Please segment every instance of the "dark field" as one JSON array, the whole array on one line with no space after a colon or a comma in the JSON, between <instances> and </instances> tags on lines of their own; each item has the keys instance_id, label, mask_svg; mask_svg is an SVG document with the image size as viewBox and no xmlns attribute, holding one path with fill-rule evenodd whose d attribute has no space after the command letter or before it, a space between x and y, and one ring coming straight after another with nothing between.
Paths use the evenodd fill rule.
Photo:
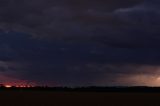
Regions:
<instances>
[{"instance_id":1,"label":"dark field","mask_svg":"<svg viewBox=\"0 0 160 106\"><path fill-rule=\"evenodd\" d=\"M64 92L44 91L0 91L0 106L160 106L160 93L118 93L98 92Z\"/></svg>"}]
</instances>

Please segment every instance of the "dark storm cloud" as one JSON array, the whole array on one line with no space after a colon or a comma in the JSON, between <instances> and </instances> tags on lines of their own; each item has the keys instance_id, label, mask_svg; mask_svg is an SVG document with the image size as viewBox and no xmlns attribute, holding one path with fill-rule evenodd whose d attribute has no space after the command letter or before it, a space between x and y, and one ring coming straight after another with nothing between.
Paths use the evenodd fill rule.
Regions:
<instances>
[{"instance_id":1,"label":"dark storm cloud","mask_svg":"<svg viewBox=\"0 0 160 106\"><path fill-rule=\"evenodd\" d=\"M122 26L120 33L119 33L122 40L119 40L119 42L121 41L120 45L125 46L125 44L127 48L127 46L134 47L149 47L151 48L158 47L160 46L159 42L160 38L159 36L160 32L159 30L160 24L160 7L159 9L160 2L155 0L151 1L147 1L141 4L128 8L122 8L115 11L114 14L116 16L122 21L129 24ZM116 36L115 34L115 38L116 40ZM117 38L119 38L118 36Z\"/></svg>"},{"instance_id":2,"label":"dark storm cloud","mask_svg":"<svg viewBox=\"0 0 160 106\"><path fill-rule=\"evenodd\" d=\"M107 84L112 85L117 84L121 84L120 81L126 83L124 84L132 85L134 80L134 85L138 82L137 77L142 77L142 83L148 77L152 79L156 74L159 75L160 52L157 48L160 46L159 39L160 14L159 1L153 0L123 0L125 1L119 0L106 1L100 0L77 1L59 0L57 1L49 0L0 0L0 24L1 30L7 32L0 35L0 74L25 80L35 81L41 84L45 83L65 85L103 85ZM28 35L28 33L40 38L45 36L51 40L36 39L32 36ZM13 31L23 32L23 34L15 32ZM71 42L64 42L69 41Z\"/></svg>"},{"instance_id":3,"label":"dark storm cloud","mask_svg":"<svg viewBox=\"0 0 160 106\"><path fill-rule=\"evenodd\" d=\"M82 38L83 40L85 35L87 37L101 34L103 35L107 35L107 31L111 30L109 28L112 23L117 25L117 22L113 22L118 20L113 18L115 17L110 15L111 12L119 8L125 8L138 4L138 3L144 1L142 0L111 0L113 1L105 0L93 0L80 0L82 1L66 0L55 1L49 0L26 0L3 0L1 1L0 12L0 24L1 28L9 31L12 30L20 31L28 33L36 34L38 36L50 36L50 37L63 39L63 37L67 37L69 39L73 39L69 37ZM102 31L107 30L104 32Z\"/></svg>"},{"instance_id":4,"label":"dark storm cloud","mask_svg":"<svg viewBox=\"0 0 160 106\"><path fill-rule=\"evenodd\" d=\"M149 0L144 2L128 8L120 8L112 12L112 17L116 17L116 21L117 19L119 23L116 22L116 24L110 24L110 31L107 31L102 34L105 34L94 38L96 39L106 44L106 45L110 45L115 47L126 48L159 48L160 44L159 45L160 36L159 38L160 30L159 32L160 22L160 10L159 5L160 5L159 1L153 0Z\"/></svg>"},{"instance_id":5,"label":"dark storm cloud","mask_svg":"<svg viewBox=\"0 0 160 106\"><path fill-rule=\"evenodd\" d=\"M159 41L159 36L160 32L159 30L160 22L159 20L160 16L159 9L160 11L159 5L160 5L159 1L155 0L111 0L113 1L107 0L108 1L100 0L89 0L85 1L61 0L56 1L48 0L16 0L2 0L0 8L0 25L1 29L8 31L13 31L11 30L28 33L38 37L51 37L54 39L69 40L73 41L77 40L84 41L91 41L101 43L110 46L128 48L150 47L151 48L160 46Z\"/></svg>"},{"instance_id":6,"label":"dark storm cloud","mask_svg":"<svg viewBox=\"0 0 160 106\"><path fill-rule=\"evenodd\" d=\"M112 85L113 82L109 82L111 81L118 80L122 76L130 76L139 74L152 75L159 73L159 66L160 51L156 49L148 49L144 48L139 49L117 48L111 48L104 46L98 45L95 43L82 43L50 42L46 40L33 39L33 38L27 35L21 33L17 33L11 32L13 33L4 34L4 33L0 35L1 40L0 44L1 48L1 52L0 57L2 57L6 54L10 54L7 56L8 60L4 61L2 58L0 64L1 75L3 75L22 80L34 81L39 84L60 85L66 85L70 86L74 85L103 85L108 84ZM119 81L114 81L117 83Z\"/></svg>"}]
</instances>

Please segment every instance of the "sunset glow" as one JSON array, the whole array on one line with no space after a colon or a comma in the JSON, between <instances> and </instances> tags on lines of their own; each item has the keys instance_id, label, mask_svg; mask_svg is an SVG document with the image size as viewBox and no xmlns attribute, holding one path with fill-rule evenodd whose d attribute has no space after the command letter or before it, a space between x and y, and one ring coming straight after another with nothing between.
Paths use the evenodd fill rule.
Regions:
<instances>
[{"instance_id":1,"label":"sunset glow","mask_svg":"<svg viewBox=\"0 0 160 106\"><path fill-rule=\"evenodd\" d=\"M160 77L157 77L157 81L160 81Z\"/></svg>"},{"instance_id":2,"label":"sunset glow","mask_svg":"<svg viewBox=\"0 0 160 106\"><path fill-rule=\"evenodd\" d=\"M6 88L11 88L13 86L9 85L5 85Z\"/></svg>"}]
</instances>

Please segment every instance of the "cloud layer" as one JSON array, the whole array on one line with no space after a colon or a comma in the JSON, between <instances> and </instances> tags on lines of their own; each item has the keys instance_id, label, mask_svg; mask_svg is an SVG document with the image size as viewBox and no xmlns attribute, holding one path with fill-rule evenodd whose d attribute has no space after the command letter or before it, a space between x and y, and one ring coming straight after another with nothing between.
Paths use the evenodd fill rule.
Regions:
<instances>
[{"instance_id":1,"label":"cloud layer","mask_svg":"<svg viewBox=\"0 0 160 106\"><path fill-rule=\"evenodd\" d=\"M74 41L78 40L83 41L96 42L104 44L109 46L113 46L125 48L136 48L140 47L152 48L156 48L160 46L159 42L160 36L159 38L160 30L159 32L160 22L159 20L160 16L159 7L160 3L156 0L116 0L112 1L108 0L107 1L101 0L95 0L93 1L89 0L85 1L61 0L51 1L53 0L32 0L28 1L22 0L2 0L0 8L0 26L1 30L9 31L13 31L24 32L35 36L39 38L49 37L57 40Z\"/></svg>"},{"instance_id":2,"label":"cloud layer","mask_svg":"<svg viewBox=\"0 0 160 106\"><path fill-rule=\"evenodd\" d=\"M156 49L148 49L144 48L139 49L139 48L135 49L123 48L113 48L104 46L94 43L82 43L76 42L78 43L58 42L49 42L46 40L33 39L33 38L21 33L12 33L14 32L6 34L2 33L0 37L1 40L0 45L1 49L0 60L0 70L2 82L10 82L19 80L19 82L23 81L28 82L33 82L41 85L46 84L54 86L59 85L75 86L88 85L134 85L138 84L147 85L151 85L151 83L147 83L147 76L151 78L152 82L158 78L160 73L159 66L160 51ZM142 82L138 82L137 76L140 76ZM156 83L152 83L153 86Z\"/></svg>"},{"instance_id":3,"label":"cloud layer","mask_svg":"<svg viewBox=\"0 0 160 106\"><path fill-rule=\"evenodd\" d=\"M60 85L136 85L158 85L160 57L160 50L158 49L160 46L159 40L160 40L159 34L160 20L160 10L159 6L160 4L158 0L123 0L123 2L119 0L106 1L102 0L84 0L79 1L65 0L13 0L0 0L0 27L1 31L0 38L0 67L1 79L16 80L34 81L39 84ZM147 76L150 80L147 84ZM40 38L48 38L46 39L38 39Z\"/></svg>"}]
</instances>

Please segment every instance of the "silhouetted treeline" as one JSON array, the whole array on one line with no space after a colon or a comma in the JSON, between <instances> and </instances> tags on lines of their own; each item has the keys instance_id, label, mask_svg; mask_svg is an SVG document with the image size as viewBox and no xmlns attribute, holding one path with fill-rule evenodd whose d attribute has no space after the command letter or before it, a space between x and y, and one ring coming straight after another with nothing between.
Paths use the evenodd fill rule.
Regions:
<instances>
[{"instance_id":1,"label":"silhouetted treeline","mask_svg":"<svg viewBox=\"0 0 160 106\"><path fill-rule=\"evenodd\" d=\"M160 87L147 87L143 86L127 87L99 87L95 86L83 87L49 87L45 86L45 87L40 86L32 87L16 87L12 86L11 88L7 88L3 86L2 87L1 85L0 90L23 90L28 91L26 90L31 91L57 91L55 92L62 91L66 91L73 92L71 91L75 92L73 91L80 92L149 92L147 93L152 92L150 93L156 92L160 92Z\"/></svg>"}]
</instances>

